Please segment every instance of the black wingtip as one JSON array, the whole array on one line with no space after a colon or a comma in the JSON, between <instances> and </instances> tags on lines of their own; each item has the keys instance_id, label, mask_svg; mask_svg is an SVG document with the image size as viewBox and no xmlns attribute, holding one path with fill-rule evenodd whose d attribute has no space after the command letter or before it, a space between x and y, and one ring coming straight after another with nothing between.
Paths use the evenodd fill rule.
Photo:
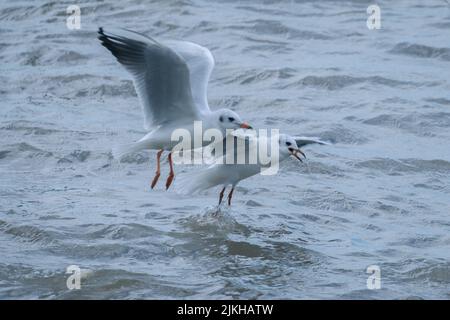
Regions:
<instances>
[{"instance_id":1,"label":"black wingtip","mask_svg":"<svg viewBox=\"0 0 450 320\"><path fill-rule=\"evenodd\" d=\"M103 46L107 47L106 44L108 41L108 37L104 32L104 31L103 27L99 27L98 31L98 35L97 37L101 42Z\"/></svg>"},{"instance_id":2,"label":"black wingtip","mask_svg":"<svg viewBox=\"0 0 450 320\"><path fill-rule=\"evenodd\" d=\"M98 32L98 37L96 37L100 40L104 40L103 39L105 36L104 32L103 27L99 27Z\"/></svg>"},{"instance_id":3,"label":"black wingtip","mask_svg":"<svg viewBox=\"0 0 450 320\"><path fill-rule=\"evenodd\" d=\"M101 40L101 37L104 36L103 29L102 27L99 27L97 33L97 39Z\"/></svg>"}]
</instances>

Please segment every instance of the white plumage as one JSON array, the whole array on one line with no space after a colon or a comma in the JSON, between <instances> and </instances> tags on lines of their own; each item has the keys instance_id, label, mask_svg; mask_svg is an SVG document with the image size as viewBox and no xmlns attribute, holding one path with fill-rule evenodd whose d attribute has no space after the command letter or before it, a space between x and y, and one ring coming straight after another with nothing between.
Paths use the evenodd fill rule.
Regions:
<instances>
[{"instance_id":1,"label":"white plumage","mask_svg":"<svg viewBox=\"0 0 450 320\"><path fill-rule=\"evenodd\" d=\"M171 135L175 129L185 129L193 135L194 121L201 121L203 130L212 129L218 129L225 135L226 129L249 128L236 113L228 109L222 109L215 111L210 110L207 100L207 86L214 64L214 60L210 51L206 48L190 42L182 41L169 41L165 44L133 31L123 30L108 32L100 27L99 32L99 38L102 43L132 75L135 87L141 102L144 116L144 125L146 129L151 131L137 142L117 147L112 153L119 158L124 154L145 149L152 149L159 150L157 158L157 171L152 183L152 189L158 181L161 155L164 150L171 151L178 141L171 141ZM174 175L171 154L169 153L170 174L166 184L167 189L170 185Z\"/></svg>"},{"instance_id":2,"label":"white plumage","mask_svg":"<svg viewBox=\"0 0 450 320\"><path fill-rule=\"evenodd\" d=\"M253 149L265 143L270 151L274 140L277 144L277 156L267 153L271 156L272 161L278 161L277 165L288 158L289 156L293 156L300 161L302 161L299 155L305 156L299 147L311 144L328 144L318 139L310 137L294 137L284 134L280 134L275 140L265 137L249 136L247 135L243 136L235 135L235 139L246 139L245 144L245 149L233 148L234 153L233 157L235 161L239 152L245 153L241 159L247 159L245 164L234 163L232 164L226 164L227 151L224 147L224 153L216 159L215 163L206 168L187 174L180 178L178 190L184 194L192 194L203 191L216 186L223 186L219 196L219 206L222 201L225 190L230 185L231 189L228 196L228 204L231 205L231 201L234 189L240 181L269 169L269 168L276 164L264 162L262 158L258 156L256 158L256 163L250 161L249 154L256 151Z\"/></svg>"}]
</instances>

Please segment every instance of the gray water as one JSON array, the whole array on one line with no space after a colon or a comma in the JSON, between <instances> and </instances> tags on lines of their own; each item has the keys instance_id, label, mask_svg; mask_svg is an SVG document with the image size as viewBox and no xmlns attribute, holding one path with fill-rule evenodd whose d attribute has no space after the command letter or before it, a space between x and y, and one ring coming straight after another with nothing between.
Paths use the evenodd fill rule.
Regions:
<instances>
[{"instance_id":1,"label":"gray water","mask_svg":"<svg viewBox=\"0 0 450 320\"><path fill-rule=\"evenodd\" d=\"M366 25L368 1L205 1L123 1L1 1L0 11L0 299L154 298L159 299L263 299L348 298L367 299L450 298L450 129L450 4L445 1L381 1L381 30L369 30ZM136 140L145 134L140 107L129 75L95 37L97 26L125 27L162 39L186 39L209 47L217 60L208 91L211 108L230 107L257 128L280 128L282 132L322 137L333 145L304 147L309 160L301 166L294 158L286 161L276 177L256 176L242 182L236 190L233 207L216 209L218 189L196 197L180 196L174 190L164 191L167 162L157 190L149 190L155 167L155 152L143 152L128 156L119 164L109 151L116 145ZM66 7L75 2L82 8L81 30L66 29ZM66 288L66 267L77 264L83 271L80 291ZM368 290L366 268L374 264L381 269L381 290ZM191 168L176 166L179 176Z\"/></svg>"}]
</instances>

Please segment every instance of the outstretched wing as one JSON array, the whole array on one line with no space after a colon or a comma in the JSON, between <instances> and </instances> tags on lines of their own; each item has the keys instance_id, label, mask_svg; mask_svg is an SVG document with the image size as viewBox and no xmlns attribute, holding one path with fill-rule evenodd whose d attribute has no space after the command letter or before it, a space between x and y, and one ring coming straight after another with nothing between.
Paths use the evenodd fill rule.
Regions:
<instances>
[{"instance_id":1,"label":"outstretched wing","mask_svg":"<svg viewBox=\"0 0 450 320\"><path fill-rule=\"evenodd\" d=\"M329 145L329 143L323 141L316 137L304 137L296 136L292 138L294 138L297 144L298 148L302 147L309 144L314 144Z\"/></svg>"},{"instance_id":2,"label":"outstretched wing","mask_svg":"<svg viewBox=\"0 0 450 320\"><path fill-rule=\"evenodd\" d=\"M210 112L207 97L207 88L210 77L215 64L214 59L211 53L207 48L191 42L170 40L172 41L165 41L164 43L182 57L187 64L190 72L190 80L193 99L196 105L202 113L206 113Z\"/></svg>"},{"instance_id":3,"label":"outstretched wing","mask_svg":"<svg viewBox=\"0 0 450 320\"><path fill-rule=\"evenodd\" d=\"M198 119L200 113L193 100L191 90L189 70L187 65L183 58L170 48L150 38L128 30L123 30L111 32L106 32L103 28L99 28L99 38L102 43L133 76L134 84L143 108L146 129L150 129L151 126L173 121L178 121L182 119Z\"/></svg>"}]
</instances>

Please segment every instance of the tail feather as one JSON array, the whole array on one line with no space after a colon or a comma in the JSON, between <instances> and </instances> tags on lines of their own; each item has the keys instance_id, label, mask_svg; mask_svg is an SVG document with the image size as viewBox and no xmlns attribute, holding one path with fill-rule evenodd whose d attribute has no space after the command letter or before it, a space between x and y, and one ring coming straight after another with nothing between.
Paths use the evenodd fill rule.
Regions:
<instances>
[{"instance_id":1,"label":"tail feather","mask_svg":"<svg viewBox=\"0 0 450 320\"><path fill-rule=\"evenodd\" d=\"M120 160L123 156L130 153L137 152L146 148L146 141L139 141L134 143L118 145L112 149L112 153L114 157L115 158Z\"/></svg>"},{"instance_id":2,"label":"tail feather","mask_svg":"<svg viewBox=\"0 0 450 320\"><path fill-rule=\"evenodd\" d=\"M177 189L178 193L186 195L190 195L198 193L206 190L220 184L215 178L214 174L215 166L210 166L212 167L204 168L199 170L195 170L187 173L179 177L177 183Z\"/></svg>"}]
</instances>

